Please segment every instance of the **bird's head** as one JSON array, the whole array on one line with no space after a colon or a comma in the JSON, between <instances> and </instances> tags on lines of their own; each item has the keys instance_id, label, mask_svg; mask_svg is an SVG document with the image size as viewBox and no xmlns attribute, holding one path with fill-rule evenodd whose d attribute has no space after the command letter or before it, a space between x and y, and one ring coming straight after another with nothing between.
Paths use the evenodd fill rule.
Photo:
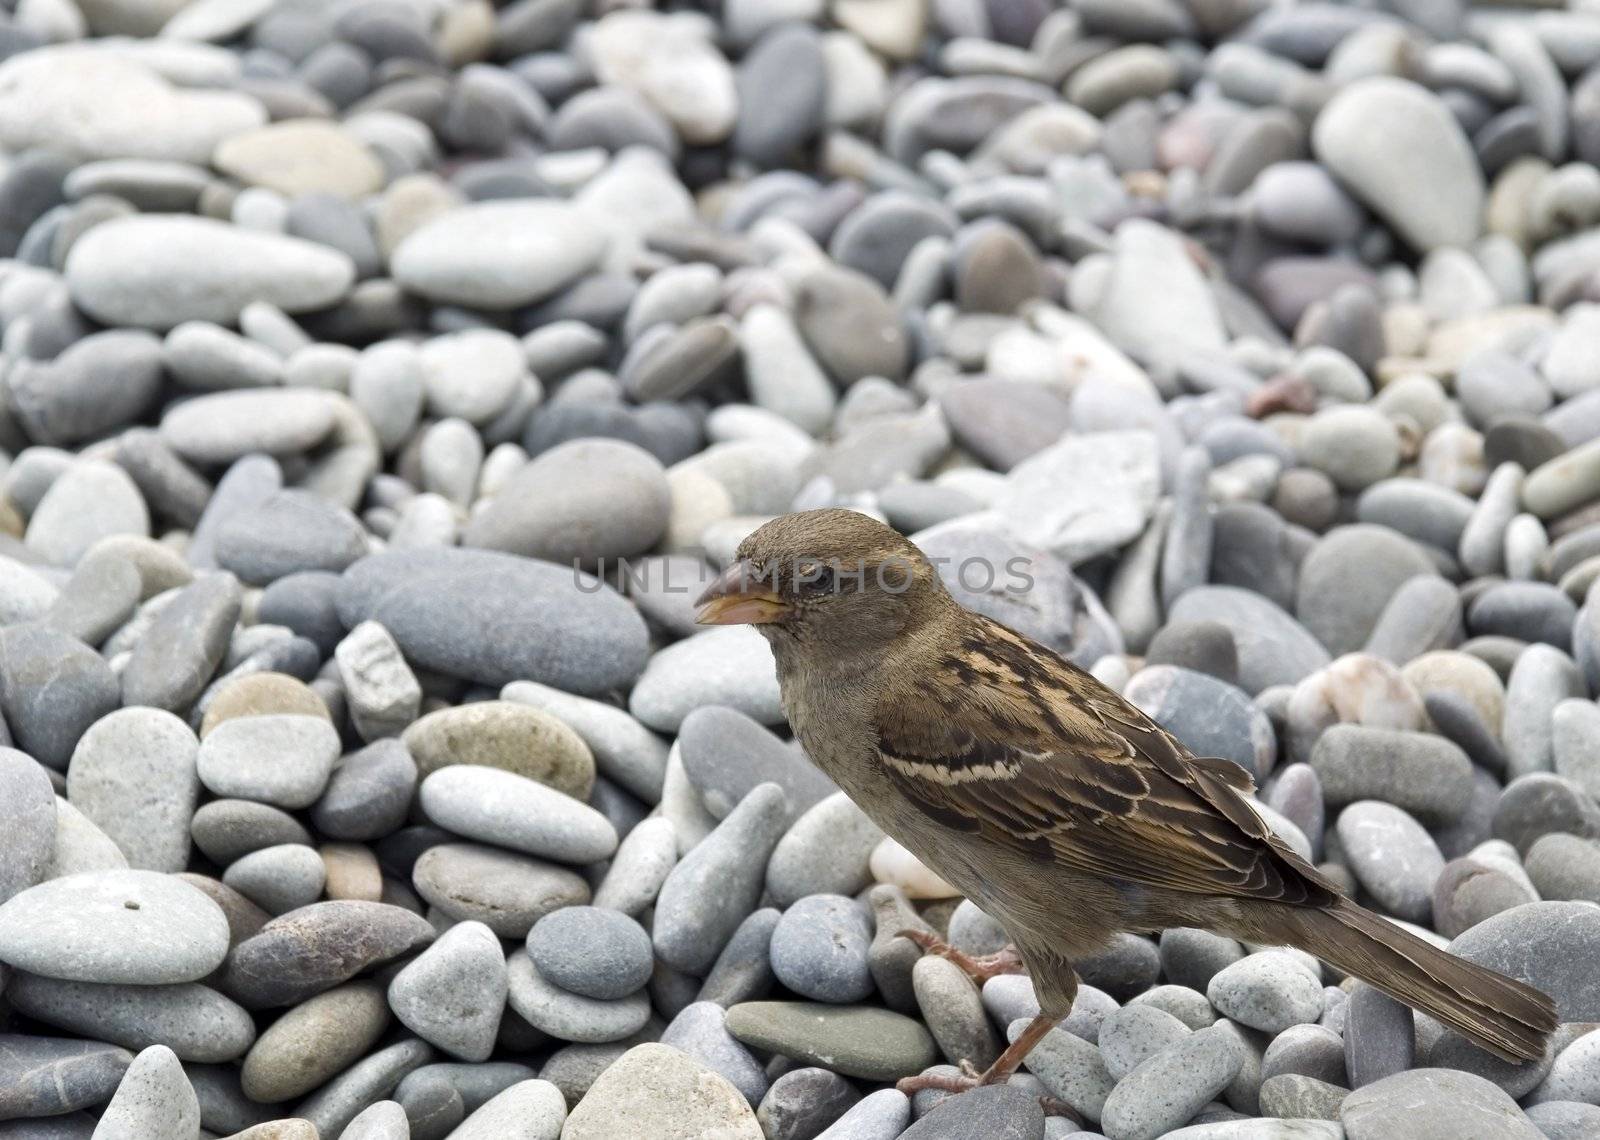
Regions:
<instances>
[{"instance_id":1,"label":"bird's head","mask_svg":"<svg viewBox=\"0 0 1600 1140\"><path fill-rule=\"evenodd\" d=\"M698 600L697 620L703 624L753 624L776 645L794 643L860 650L888 644L916 619L942 607L950 599L936 570L915 546L890 527L852 509L827 508L786 515L764 524L739 545L735 560Z\"/></svg>"}]
</instances>

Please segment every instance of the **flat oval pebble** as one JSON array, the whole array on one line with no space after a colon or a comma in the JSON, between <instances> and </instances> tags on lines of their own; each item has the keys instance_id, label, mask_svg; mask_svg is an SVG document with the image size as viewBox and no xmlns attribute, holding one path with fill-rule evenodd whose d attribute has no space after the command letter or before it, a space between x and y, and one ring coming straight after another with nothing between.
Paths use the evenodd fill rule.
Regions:
<instances>
[{"instance_id":1,"label":"flat oval pebble","mask_svg":"<svg viewBox=\"0 0 1600 1140\"><path fill-rule=\"evenodd\" d=\"M417 800L430 820L464 837L563 862L582 864L607 858L615 851L618 840L614 827L599 812L554 789L511 772L470 764L452 764L423 779Z\"/></svg>"},{"instance_id":2,"label":"flat oval pebble","mask_svg":"<svg viewBox=\"0 0 1600 1140\"><path fill-rule=\"evenodd\" d=\"M874 989L866 955L873 932L865 909L851 899L841 895L811 895L790 906L772 934L769 951L775 975L785 987L811 1000L844 1004L864 1000Z\"/></svg>"},{"instance_id":3,"label":"flat oval pebble","mask_svg":"<svg viewBox=\"0 0 1600 1140\"><path fill-rule=\"evenodd\" d=\"M67 876L27 889L0 906L0 961L29 972L69 981L155 985L197 981L218 967L228 951L228 927L221 910L195 888L173 876L145 870L108 870Z\"/></svg>"},{"instance_id":4,"label":"flat oval pebble","mask_svg":"<svg viewBox=\"0 0 1600 1140\"><path fill-rule=\"evenodd\" d=\"M537 920L560 907L588 903L591 891L583 878L570 869L494 848L462 843L444 843L424 851L412 870L412 883L420 896L453 920L481 920L503 938L522 939Z\"/></svg>"},{"instance_id":5,"label":"flat oval pebble","mask_svg":"<svg viewBox=\"0 0 1600 1140\"><path fill-rule=\"evenodd\" d=\"M256 1029L249 1013L217 991L193 982L160 987L114 984L106 985L60 980L20 972L11 978L6 988L7 1001L17 1010L40 1022L118 1044L135 1051L157 1044L169 1046L184 1062L211 1063L230 1062L244 1055L256 1038Z\"/></svg>"},{"instance_id":6,"label":"flat oval pebble","mask_svg":"<svg viewBox=\"0 0 1600 1140\"><path fill-rule=\"evenodd\" d=\"M200 780L215 794L259 801L290 809L304 808L315 802L325 788L341 749L337 733L324 717L276 714L233 719L218 726L201 742L196 762Z\"/></svg>"},{"instance_id":7,"label":"flat oval pebble","mask_svg":"<svg viewBox=\"0 0 1600 1140\"><path fill-rule=\"evenodd\" d=\"M514 951L508 961L510 1007L535 1027L561 1040L586 1043L602 1043L624 1039L639 1030L649 1017L651 1009L648 997L642 991L615 1000L601 1000L564 991L542 975L525 951Z\"/></svg>"},{"instance_id":8,"label":"flat oval pebble","mask_svg":"<svg viewBox=\"0 0 1600 1140\"><path fill-rule=\"evenodd\" d=\"M462 764L498 769L529 779L572 797L587 798L594 784L595 762L583 740L557 717L508 701L485 701L459 707L434 711L405 728L401 740L422 776L428 777L446 767Z\"/></svg>"},{"instance_id":9,"label":"flat oval pebble","mask_svg":"<svg viewBox=\"0 0 1600 1140\"><path fill-rule=\"evenodd\" d=\"M872 1081L890 1081L918 1073L937 1059L933 1039L917 1021L885 1010L859 1006L838 1007L812 1003L772 1001L743 1003L728 1010L728 1030L744 1044L814 1064L825 1064L842 1074Z\"/></svg>"},{"instance_id":10,"label":"flat oval pebble","mask_svg":"<svg viewBox=\"0 0 1600 1140\"><path fill-rule=\"evenodd\" d=\"M223 979L223 990L249 1008L260 1009L292 1004L344 982L369 967L425 946L434 941L435 931L417 915L398 906L375 902L343 900L315 903L271 920L257 933L233 949Z\"/></svg>"},{"instance_id":11,"label":"flat oval pebble","mask_svg":"<svg viewBox=\"0 0 1600 1140\"><path fill-rule=\"evenodd\" d=\"M341 298L354 280L354 266L348 257L324 246L286 236L259 232L210 219L161 214L118 219L96 228L73 245L65 273L76 304L106 324L125 324L164 330L187 320L208 320L231 325L250 301L265 300L290 313L325 307Z\"/></svg>"},{"instance_id":12,"label":"flat oval pebble","mask_svg":"<svg viewBox=\"0 0 1600 1140\"><path fill-rule=\"evenodd\" d=\"M598 906L586 907L577 906L560 909L540 919L528 933L527 952L539 974L564 989L584 996L604 1000L615 1000L639 991L649 979L655 962L650 938L641 925L624 915Z\"/></svg>"}]
</instances>

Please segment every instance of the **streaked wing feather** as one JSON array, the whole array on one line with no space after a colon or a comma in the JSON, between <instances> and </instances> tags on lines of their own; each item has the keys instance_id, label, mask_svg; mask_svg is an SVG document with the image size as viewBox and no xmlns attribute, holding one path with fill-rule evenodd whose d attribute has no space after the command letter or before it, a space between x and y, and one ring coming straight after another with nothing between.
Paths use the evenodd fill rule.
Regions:
<instances>
[{"instance_id":1,"label":"streaked wing feather","mask_svg":"<svg viewBox=\"0 0 1600 1140\"><path fill-rule=\"evenodd\" d=\"M977 618L972 634L940 666L960 681L944 696L897 686L880 705L876 728L884 766L908 799L937 822L985 837L1029 856L1109 879L1184 892L1322 905L1338 890L1275 836L1240 794L1252 787L1248 776L1229 761L1194 758L1163 729L1082 671L988 619Z\"/></svg>"}]
</instances>

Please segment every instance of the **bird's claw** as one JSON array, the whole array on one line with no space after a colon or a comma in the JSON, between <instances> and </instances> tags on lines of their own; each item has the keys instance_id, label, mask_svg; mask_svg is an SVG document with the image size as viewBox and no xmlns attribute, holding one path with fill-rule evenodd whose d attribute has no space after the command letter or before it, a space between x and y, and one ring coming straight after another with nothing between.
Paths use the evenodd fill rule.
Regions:
<instances>
[{"instance_id":1,"label":"bird's claw","mask_svg":"<svg viewBox=\"0 0 1600 1140\"><path fill-rule=\"evenodd\" d=\"M993 977L1026 973L1026 968L1019 952L1012 946L1007 946L998 952L990 955L970 955L956 949L944 940L927 931L906 928L898 932L898 936L906 938L916 944L926 953L945 958L956 965L980 986Z\"/></svg>"}]
</instances>

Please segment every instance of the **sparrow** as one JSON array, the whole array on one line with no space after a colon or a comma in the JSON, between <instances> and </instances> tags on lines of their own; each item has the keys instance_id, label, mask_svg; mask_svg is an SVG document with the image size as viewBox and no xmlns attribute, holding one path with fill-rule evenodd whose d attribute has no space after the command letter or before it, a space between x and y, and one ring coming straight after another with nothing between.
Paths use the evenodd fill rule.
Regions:
<instances>
[{"instance_id":1,"label":"sparrow","mask_svg":"<svg viewBox=\"0 0 1600 1140\"><path fill-rule=\"evenodd\" d=\"M808 754L878 825L1002 925L1033 981L1041 1012L984 1074L909 1077L900 1088L960 1090L1007 1080L1050 1029L1071 1012L1078 985L1073 962L1102 950L1117 932L1152 934L1170 927L1201 927L1248 943L1299 947L1442 1023L1507 1062L1540 1058L1558 1021L1553 1001L1529 985L1453 956L1357 904L1271 830L1251 806L1252 780L1234 761L1197 756L1121 696L1053 651L955 602L932 564L901 534L859 511L831 508L780 516L751 533L696 604L701 624L753 624L773 648L785 715Z\"/></svg>"}]
</instances>

